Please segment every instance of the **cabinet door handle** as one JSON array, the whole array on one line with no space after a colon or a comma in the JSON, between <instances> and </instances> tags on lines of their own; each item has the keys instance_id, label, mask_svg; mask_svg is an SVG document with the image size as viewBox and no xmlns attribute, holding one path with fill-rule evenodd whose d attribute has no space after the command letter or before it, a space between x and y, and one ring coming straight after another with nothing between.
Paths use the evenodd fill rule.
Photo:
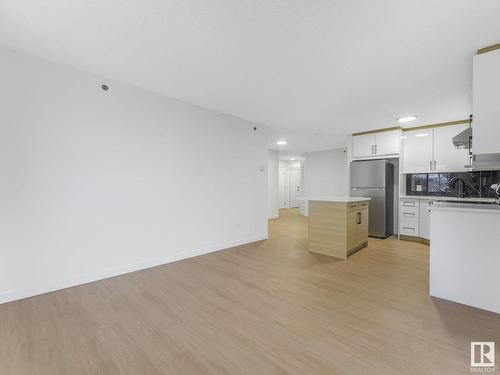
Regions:
<instances>
[{"instance_id":1,"label":"cabinet door handle","mask_svg":"<svg viewBox=\"0 0 500 375\"><path fill-rule=\"evenodd\" d=\"M375 144L374 147L375 151L374 154L377 154L377 144Z\"/></svg>"},{"instance_id":2,"label":"cabinet door handle","mask_svg":"<svg viewBox=\"0 0 500 375\"><path fill-rule=\"evenodd\" d=\"M429 163L429 170L432 171L432 160L430 160Z\"/></svg>"},{"instance_id":3,"label":"cabinet door handle","mask_svg":"<svg viewBox=\"0 0 500 375\"><path fill-rule=\"evenodd\" d=\"M434 159L433 164L433 170L436 171L436 162Z\"/></svg>"},{"instance_id":4,"label":"cabinet door handle","mask_svg":"<svg viewBox=\"0 0 500 375\"><path fill-rule=\"evenodd\" d=\"M362 222L362 216L361 212L357 212L357 224L361 224Z\"/></svg>"},{"instance_id":5,"label":"cabinet door handle","mask_svg":"<svg viewBox=\"0 0 500 375\"><path fill-rule=\"evenodd\" d=\"M408 230L415 230L415 228L409 227L403 227L403 229Z\"/></svg>"},{"instance_id":6,"label":"cabinet door handle","mask_svg":"<svg viewBox=\"0 0 500 375\"><path fill-rule=\"evenodd\" d=\"M403 215L403 216L407 215L405 216L415 216L415 213L404 212Z\"/></svg>"}]
</instances>

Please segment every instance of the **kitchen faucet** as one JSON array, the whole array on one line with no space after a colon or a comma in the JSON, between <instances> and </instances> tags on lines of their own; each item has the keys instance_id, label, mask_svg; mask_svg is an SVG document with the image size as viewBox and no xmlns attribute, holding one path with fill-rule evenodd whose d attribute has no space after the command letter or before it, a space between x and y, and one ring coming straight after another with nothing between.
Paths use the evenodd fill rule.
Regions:
<instances>
[{"instance_id":1,"label":"kitchen faucet","mask_svg":"<svg viewBox=\"0 0 500 375\"><path fill-rule=\"evenodd\" d=\"M455 187L457 183L461 183L462 185L462 189L459 189L457 195L459 198L463 198L467 195L469 195L471 187L479 196L480 194L479 190L475 188L472 184L468 183L467 181L460 177L452 177L449 182L449 186L451 189L455 188Z\"/></svg>"},{"instance_id":2,"label":"kitchen faucet","mask_svg":"<svg viewBox=\"0 0 500 375\"><path fill-rule=\"evenodd\" d=\"M463 198L468 192L466 182L463 178L457 177L452 177L449 182L449 187L452 189L454 189L456 184L459 183L463 184L462 185L462 189L460 189L460 184L459 187L457 195L459 198Z\"/></svg>"}]
</instances>

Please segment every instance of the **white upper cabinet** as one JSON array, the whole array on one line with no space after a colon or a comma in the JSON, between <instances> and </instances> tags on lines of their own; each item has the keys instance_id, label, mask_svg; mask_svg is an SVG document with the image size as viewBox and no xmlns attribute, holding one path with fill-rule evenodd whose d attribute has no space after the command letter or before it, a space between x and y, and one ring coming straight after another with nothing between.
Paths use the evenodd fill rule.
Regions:
<instances>
[{"instance_id":1,"label":"white upper cabinet","mask_svg":"<svg viewBox=\"0 0 500 375\"><path fill-rule=\"evenodd\" d=\"M374 135L372 134L353 136L352 143L352 148L353 158L371 157L374 153Z\"/></svg>"},{"instance_id":2,"label":"white upper cabinet","mask_svg":"<svg viewBox=\"0 0 500 375\"><path fill-rule=\"evenodd\" d=\"M432 129L420 129L422 130L408 131L403 132L403 152L404 156L403 161L404 167L403 169L404 173L426 173L432 171L433 149L433 133Z\"/></svg>"},{"instance_id":3,"label":"white upper cabinet","mask_svg":"<svg viewBox=\"0 0 500 375\"><path fill-rule=\"evenodd\" d=\"M444 172L456 172L465 171L466 169L465 165L469 163L469 149L456 149L452 142L452 138L469 127L467 124L461 124L450 126L435 128L433 132L434 134L434 155L433 159L435 162L433 166L433 171Z\"/></svg>"},{"instance_id":4,"label":"white upper cabinet","mask_svg":"<svg viewBox=\"0 0 500 375\"><path fill-rule=\"evenodd\" d=\"M500 49L491 51L474 56L473 69L473 150L475 154L500 153L500 53Z\"/></svg>"},{"instance_id":5,"label":"white upper cabinet","mask_svg":"<svg viewBox=\"0 0 500 375\"><path fill-rule=\"evenodd\" d=\"M467 128L467 124L455 125L410 131L405 131L403 137L404 168L403 169L404 173L454 172L459 172L467 170L465 166L469 163L468 149L456 149L452 142L452 138Z\"/></svg>"},{"instance_id":6,"label":"white upper cabinet","mask_svg":"<svg viewBox=\"0 0 500 375\"><path fill-rule=\"evenodd\" d=\"M400 130L389 131L362 135L354 135L352 138L352 158L357 159L363 158L364 159L376 158L386 156L398 156L400 151L400 134L401 134Z\"/></svg>"},{"instance_id":7,"label":"white upper cabinet","mask_svg":"<svg viewBox=\"0 0 500 375\"><path fill-rule=\"evenodd\" d=\"M390 131L378 133L374 134L375 144L375 151L376 155L394 155L399 154L400 150L401 138L401 130L393 130L395 131Z\"/></svg>"}]
</instances>

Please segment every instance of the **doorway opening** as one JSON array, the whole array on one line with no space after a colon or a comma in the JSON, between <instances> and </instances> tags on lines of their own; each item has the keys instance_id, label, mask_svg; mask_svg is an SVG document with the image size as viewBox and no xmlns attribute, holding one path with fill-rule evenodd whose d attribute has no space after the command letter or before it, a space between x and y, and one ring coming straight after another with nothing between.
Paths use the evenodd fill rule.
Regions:
<instances>
[{"instance_id":1,"label":"doorway opening","mask_svg":"<svg viewBox=\"0 0 500 375\"><path fill-rule=\"evenodd\" d=\"M303 167L301 161L279 161L279 209L290 208L299 208L300 202L297 198L302 196Z\"/></svg>"}]
</instances>

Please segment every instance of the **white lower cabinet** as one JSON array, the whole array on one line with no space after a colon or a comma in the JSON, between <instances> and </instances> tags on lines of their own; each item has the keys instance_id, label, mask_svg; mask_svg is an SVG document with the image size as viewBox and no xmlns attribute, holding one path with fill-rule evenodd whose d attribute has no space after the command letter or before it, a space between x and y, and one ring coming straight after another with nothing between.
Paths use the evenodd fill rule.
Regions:
<instances>
[{"instance_id":1,"label":"white lower cabinet","mask_svg":"<svg viewBox=\"0 0 500 375\"><path fill-rule=\"evenodd\" d=\"M429 206L432 201L430 200L426 200L422 199L421 201L420 199L419 214L419 237L429 240L430 240L430 213Z\"/></svg>"},{"instance_id":2,"label":"white lower cabinet","mask_svg":"<svg viewBox=\"0 0 500 375\"><path fill-rule=\"evenodd\" d=\"M429 206L433 200L426 198L402 198L400 201L400 210L399 221L400 235L417 237L428 240L430 239L430 215Z\"/></svg>"},{"instance_id":3,"label":"white lower cabinet","mask_svg":"<svg viewBox=\"0 0 500 375\"><path fill-rule=\"evenodd\" d=\"M411 236L419 237L419 199L410 199L404 198L400 200L400 212L399 216L400 220L399 225L400 231L400 235Z\"/></svg>"}]
</instances>

